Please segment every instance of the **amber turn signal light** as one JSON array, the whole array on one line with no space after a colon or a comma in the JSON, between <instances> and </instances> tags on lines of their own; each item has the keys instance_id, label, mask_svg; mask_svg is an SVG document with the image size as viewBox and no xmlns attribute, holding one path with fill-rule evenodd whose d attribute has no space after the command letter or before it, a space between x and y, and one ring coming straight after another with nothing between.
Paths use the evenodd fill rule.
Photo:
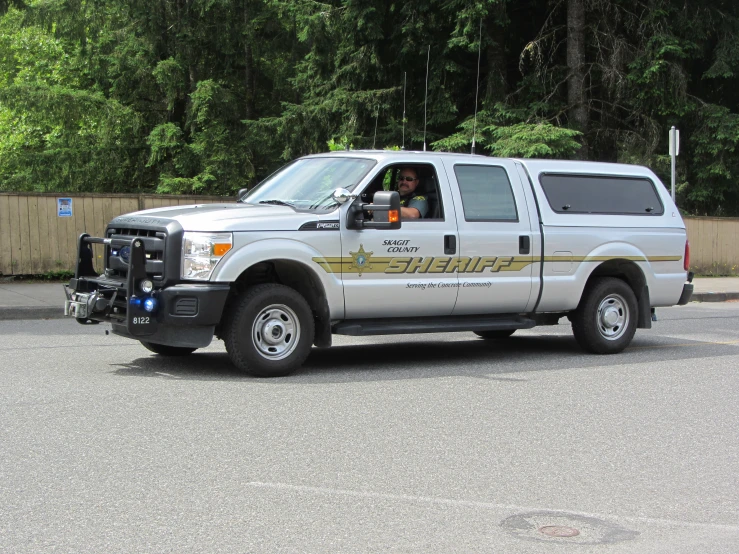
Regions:
<instances>
[{"instance_id":1,"label":"amber turn signal light","mask_svg":"<svg viewBox=\"0 0 739 554\"><path fill-rule=\"evenodd\" d=\"M388 215L389 213L388 218L389 222L394 223L399 221L399 211L397 210L389 210Z\"/></svg>"},{"instance_id":2,"label":"amber turn signal light","mask_svg":"<svg viewBox=\"0 0 739 554\"><path fill-rule=\"evenodd\" d=\"M217 243L213 245L213 254L217 257L221 257L227 253L231 249L232 245L227 243Z\"/></svg>"}]
</instances>

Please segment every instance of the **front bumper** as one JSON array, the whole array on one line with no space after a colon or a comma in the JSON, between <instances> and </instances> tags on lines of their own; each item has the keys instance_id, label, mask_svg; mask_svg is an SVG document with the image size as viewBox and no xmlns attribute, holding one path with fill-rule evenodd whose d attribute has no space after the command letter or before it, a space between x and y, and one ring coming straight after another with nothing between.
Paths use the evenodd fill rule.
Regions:
<instances>
[{"instance_id":1,"label":"front bumper","mask_svg":"<svg viewBox=\"0 0 739 554\"><path fill-rule=\"evenodd\" d=\"M78 265L75 276L66 287L65 315L75 318L81 323L111 322L114 333L136 339L174 346L202 347L208 345L220 320L230 288L229 284L205 283L177 283L156 288L150 293L146 294L141 291L141 282L149 277L146 272L146 254L143 241L137 238L130 240L131 253L125 279L96 274L85 263L91 256L90 244L97 243L110 245L109 239L100 239L82 235L78 247ZM147 299L153 299L154 310L148 312L144 306Z\"/></svg>"}]
</instances>

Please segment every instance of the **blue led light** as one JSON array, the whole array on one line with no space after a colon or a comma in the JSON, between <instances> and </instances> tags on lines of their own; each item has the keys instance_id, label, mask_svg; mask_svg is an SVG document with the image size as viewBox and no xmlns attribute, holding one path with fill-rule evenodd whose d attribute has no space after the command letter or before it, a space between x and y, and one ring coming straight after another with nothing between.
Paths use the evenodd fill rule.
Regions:
<instances>
[{"instance_id":1,"label":"blue led light","mask_svg":"<svg viewBox=\"0 0 739 554\"><path fill-rule=\"evenodd\" d=\"M144 300L143 305L144 310L148 312L152 312L156 309L157 305L157 302L155 298L153 298L149 297Z\"/></svg>"},{"instance_id":2,"label":"blue led light","mask_svg":"<svg viewBox=\"0 0 739 554\"><path fill-rule=\"evenodd\" d=\"M141 304L141 298L139 298L134 296L130 298L130 304L133 306L140 306Z\"/></svg>"}]
</instances>

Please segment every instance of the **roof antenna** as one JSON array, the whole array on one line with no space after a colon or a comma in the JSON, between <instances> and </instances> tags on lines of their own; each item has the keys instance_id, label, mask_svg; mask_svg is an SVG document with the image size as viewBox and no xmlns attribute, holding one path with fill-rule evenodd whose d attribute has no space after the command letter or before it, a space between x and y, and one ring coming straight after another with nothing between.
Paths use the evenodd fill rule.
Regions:
<instances>
[{"instance_id":1,"label":"roof antenna","mask_svg":"<svg viewBox=\"0 0 739 554\"><path fill-rule=\"evenodd\" d=\"M376 108L376 114L375 129L374 134L373 145L372 149L374 150L376 149L376 145L377 127L379 115L379 104Z\"/></svg>"},{"instance_id":2,"label":"roof antenna","mask_svg":"<svg viewBox=\"0 0 739 554\"><path fill-rule=\"evenodd\" d=\"M471 154L475 154L476 123L476 119L478 103L479 83L480 68L481 46L481 40L482 18L480 20L480 25L478 47L478 59L477 72L476 91L475 106L474 115L473 132L472 141Z\"/></svg>"},{"instance_id":3,"label":"roof antenna","mask_svg":"<svg viewBox=\"0 0 739 554\"><path fill-rule=\"evenodd\" d=\"M404 72L404 76L403 99L403 105L402 128L402 137L401 150L404 150L405 144L405 133L406 111L406 82L407 72Z\"/></svg>"},{"instance_id":4,"label":"roof antenna","mask_svg":"<svg viewBox=\"0 0 739 554\"><path fill-rule=\"evenodd\" d=\"M428 86L429 63L430 61L430 45L428 46L427 61L426 86L425 98L424 105L424 138L423 151L426 152L426 136L427 114L427 108Z\"/></svg>"}]
</instances>

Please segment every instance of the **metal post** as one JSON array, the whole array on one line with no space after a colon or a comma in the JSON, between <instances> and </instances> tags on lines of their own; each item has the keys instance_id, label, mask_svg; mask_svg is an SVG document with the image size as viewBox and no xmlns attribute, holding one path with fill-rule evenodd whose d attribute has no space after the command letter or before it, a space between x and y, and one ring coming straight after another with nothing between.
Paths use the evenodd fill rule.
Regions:
<instances>
[{"instance_id":1,"label":"metal post","mask_svg":"<svg viewBox=\"0 0 739 554\"><path fill-rule=\"evenodd\" d=\"M674 151L674 140L675 128L676 127L672 126L671 131L670 151L671 161L671 194L673 202L675 201L675 191L676 169L676 159Z\"/></svg>"},{"instance_id":2,"label":"metal post","mask_svg":"<svg viewBox=\"0 0 739 554\"><path fill-rule=\"evenodd\" d=\"M673 202L675 202L676 172L676 158L679 154L679 130L676 130L674 126L672 126L669 135L669 152L671 159L671 194Z\"/></svg>"}]
</instances>

